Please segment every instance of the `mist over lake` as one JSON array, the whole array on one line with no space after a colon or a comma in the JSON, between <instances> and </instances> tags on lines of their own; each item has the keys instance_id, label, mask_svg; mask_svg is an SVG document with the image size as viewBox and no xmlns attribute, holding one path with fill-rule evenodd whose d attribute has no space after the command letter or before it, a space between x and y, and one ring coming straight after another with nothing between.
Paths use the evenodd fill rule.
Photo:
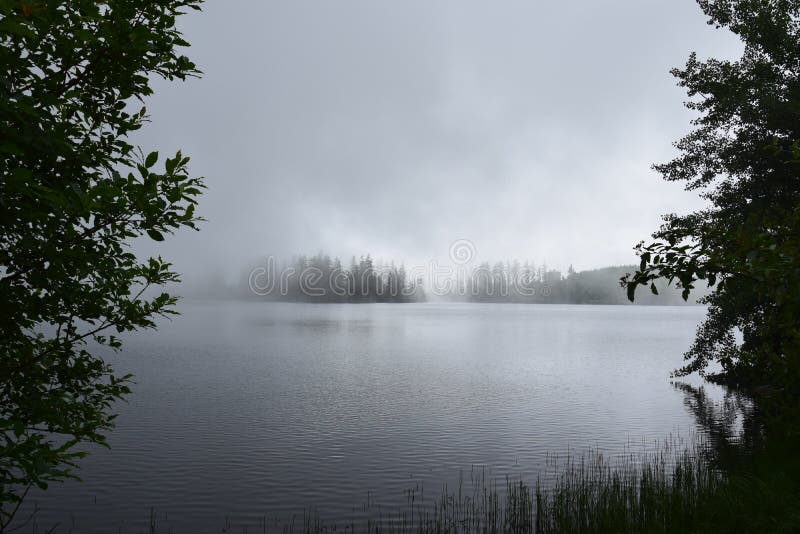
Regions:
<instances>
[{"instance_id":1,"label":"mist over lake","mask_svg":"<svg viewBox=\"0 0 800 534\"><path fill-rule=\"evenodd\" d=\"M0 534L268 534L482 534L800 532L800 73L800 0L621 0L613 2L321 1L104 0L80 1L6 0L0 8Z\"/></svg>"},{"instance_id":2,"label":"mist over lake","mask_svg":"<svg viewBox=\"0 0 800 534\"><path fill-rule=\"evenodd\" d=\"M98 449L81 464L84 483L66 482L30 498L42 508L36 519L42 527L58 521L89 533L145 531L152 506L160 522L182 532L220 532L226 523L255 528L262 516L302 517L303 507L315 507L323 518L341 523L361 517L358 507L369 499L388 510L406 503L406 490L422 485L428 499L478 470L495 480L519 476L532 482L545 474L548 455L599 449L610 456L653 447L671 434L689 439L698 428L681 392L671 385L668 370L678 366L705 307L675 307L484 304L306 304L187 300L180 304L181 315L155 336L145 331L128 337L124 353L111 357L118 369L136 374L135 394L120 409L119 425L109 440L111 450ZM706 391L718 398L722 390L706 384Z\"/></svg>"}]
</instances>

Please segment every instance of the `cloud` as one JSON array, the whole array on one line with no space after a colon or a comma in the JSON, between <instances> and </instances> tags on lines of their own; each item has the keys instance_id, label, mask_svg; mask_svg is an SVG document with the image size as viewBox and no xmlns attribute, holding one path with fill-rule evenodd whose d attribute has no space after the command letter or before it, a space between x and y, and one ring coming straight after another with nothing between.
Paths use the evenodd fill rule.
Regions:
<instances>
[{"instance_id":1,"label":"cloud","mask_svg":"<svg viewBox=\"0 0 800 534\"><path fill-rule=\"evenodd\" d=\"M243 264L257 255L325 251L345 257L369 252L382 258L421 262L446 255L450 242L465 237L476 243L480 259L530 259L565 268L570 262L580 269L632 261L632 245L656 229L661 212L695 209L700 202L677 185L663 182L648 167L673 155L670 143L688 130L691 115L680 106L684 97L667 71L683 62L691 49L710 56L734 56L740 49L736 39L707 26L698 7L690 0L618 0L563 3L450 1L227 2L210 0L201 14L187 15L181 26L192 45L188 53L206 74L185 84L158 82L148 108L154 120L136 140L163 153L180 148L193 157L192 170L207 177L208 190L199 209L208 220L200 233L181 233L159 248L150 243L136 243L140 253L161 252L189 274L212 270L239 273Z\"/></svg>"}]
</instances>

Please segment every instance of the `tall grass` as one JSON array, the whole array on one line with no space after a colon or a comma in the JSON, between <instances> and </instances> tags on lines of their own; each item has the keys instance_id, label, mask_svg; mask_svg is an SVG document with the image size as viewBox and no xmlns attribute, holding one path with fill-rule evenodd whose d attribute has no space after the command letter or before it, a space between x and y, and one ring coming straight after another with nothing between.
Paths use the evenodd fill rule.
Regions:
<instances>
[{"instance_id":1,"label":"tall grass","mask_svg":"<svg viewBox=\"0 0 800 534\"><path fill-rule=\"evenodd\" d=\"M654 453L632 453L609 459L597 450L580 455L549 456L546 477L531 484L521 479L489 480L484 471L471 471L467 481L462 480L452 490L445 487L434 498L427 500L421 486L407 490L405 507L388 512L369 500L359 510L362 517L347 524L328 524L317 513L308 512L289 521L261 519L258 525L236 525L228 521L226 532L258 533L315 534L346 532L361 532L378 534L411 533L525 533L664 532L691 531L697 523L700 507L727 482L722 472L713 468L699 446L675 450L677 440L670 440Z\"/></svg>"}]
</instances>

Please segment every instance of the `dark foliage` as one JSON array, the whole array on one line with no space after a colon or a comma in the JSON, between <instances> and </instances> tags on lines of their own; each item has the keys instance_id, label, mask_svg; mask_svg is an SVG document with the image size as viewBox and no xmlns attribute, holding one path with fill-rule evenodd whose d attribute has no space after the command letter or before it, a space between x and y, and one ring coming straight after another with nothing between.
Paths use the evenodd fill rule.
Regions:
<instances>
[{"instance_id":1,"label":"dark foliage","mask_svg":"<svg viewBox=\"0 0 800 534\"><path fill-rule=\"evenodd\" d=\"M128 377L116 375L87 342L119 348L119 339L107 333L154 327L153 317L172 313L173 295L145 291L178 279L162 258L138 259L125 244L142 235L158 241L176 229L195 226L194 207L203 183L187 173L188 158L178 153L157 170L158 153L145 154L127 142L127 137L148 120L144 108L131 111L135 103L151 93L151 78L182 79L199 74L192 62L177 51L186 44L174 27L176 18L184 8L199 8L194 0L157 2L143 0L91 1L1 0L0 11L0 273L0 529L4 532L27 489L71 476L75 460L83 455L81 443L105 443L104 432L113 427L112 402L128 393Z\"/></svg>"},{"instance_id":2,"label":"dark foliage","mask_svg":"<svg viewBox=\"0 0 800 534\"><path fill-rule=\"evenodd\" d=\"M681 375L704 370L711 360L721 363L727 382L752 385L757 383L774 385L790 396L797 394L800 377L800 25L800 0L699 0L700 5L712 25L732 31L743 40L744 54L737 60L700 59L693 53L684 68L672 71L691 98L686 106L698 113L694 130L675 144L681 153L669 163L654 166L667 180L685 182L687 190L697 190L709 203L709 208L686 215L667 214L664 225L654 234L655 242L637 246L642 261L636 273L622 279L631 301L638 285L648 285L659 276L677 282L687 298L700 280L714 289L707 299L709 313L686 357L688 363L676 373Z\"/></svg>"}]
</instances>

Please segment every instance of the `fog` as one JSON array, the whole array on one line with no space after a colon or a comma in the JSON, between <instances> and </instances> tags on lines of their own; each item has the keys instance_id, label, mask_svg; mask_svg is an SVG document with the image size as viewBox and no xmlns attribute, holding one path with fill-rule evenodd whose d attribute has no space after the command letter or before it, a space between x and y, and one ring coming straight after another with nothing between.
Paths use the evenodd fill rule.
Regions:
<instances>
[{"instance_id":1,"label":"fog","mask_svg":"<svg viewBox=\"0 0 800 534\"><path fill-rule=\"evenodd\" d=\"M146 150L159 149L163 155L179 148L192 157L192 172L206 177L208 188L197 211L207 219L199 233L185 231L158 245L148 241L134 244L140 254L162 254L190 279L216 273L231 279L258 256L325 252L345 258L363 254L412 263L446 258L451 243L462 238L474 243L478 261L521 259L542 262L564 271L570 263L579 270L634 262L632 246L657 228L661 213L696 209L701 202L677 184L664 183L649 166L672 156L672 142L689 130L690 113L681 106L685 96L668 72L695 50L703 56L729 57L738 54L740 45L732 36L708 26L694 0L634 0L562 2L372 1L282 2L210 0L202 13L188 15L179 23L192 47L186 52L204 72L203 78L185 83L156 81L155 94L146 104L153 121L135 138Z\"/></svg>"}]
</instances>

